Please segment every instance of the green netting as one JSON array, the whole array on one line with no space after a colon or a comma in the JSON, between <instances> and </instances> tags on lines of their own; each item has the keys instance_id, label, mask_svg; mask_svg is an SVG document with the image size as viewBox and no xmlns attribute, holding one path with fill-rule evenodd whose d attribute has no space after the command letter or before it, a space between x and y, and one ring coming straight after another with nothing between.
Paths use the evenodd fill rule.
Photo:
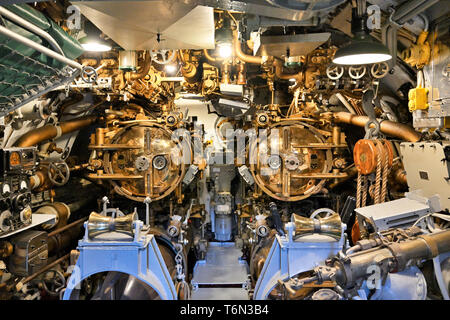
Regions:
<instances>
[{"instance_id":1,"label":"green netting","mask_svg":"<svg viewBox=\"0 0 450 320\"><path fill-rule=\"evenodd\" d=\"M13 110L18 107L26 101L39 96L49 89L71 79L70 69L60 62L37 51L21 43L0 34L0 116L5 114ZM47 31L59 44L67 58L73 59L79 56L83 51L81 45L67 34L60 27L40 13L27 5L14 5L5 7L16 14ZM1 25L16 33L44 46L53 49L44 39L6 19L2 18L0 21Z\"/></svg>"}]
</instances>

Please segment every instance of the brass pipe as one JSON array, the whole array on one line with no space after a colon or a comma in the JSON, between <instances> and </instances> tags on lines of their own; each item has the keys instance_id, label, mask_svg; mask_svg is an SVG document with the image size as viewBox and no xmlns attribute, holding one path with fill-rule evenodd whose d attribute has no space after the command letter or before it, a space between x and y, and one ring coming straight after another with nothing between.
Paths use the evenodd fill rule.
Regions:
<instances>
[{"instance_id":1,"label":"brass pipe","mask_svg":"<svg viewBox=\"0 0 450 320\"><path fill-rule=\"evenodd\" d=\"M47 125L30 131L23 135L14 143L14 147L26 147L35 146L40 143L44 141L52 139L63 135L67 133L73 132L85 127L89 126L97 121L97 116L86 116L59 123L59 126L51 125Z\"/></svg>"},{"instance_id":2,"label":"brass pipe","mask_svg":"<svg viewBox=\"0 0 450 320\"><path fill-rule=\"evenodd\" d=\"M379 118L380 124L380 128L381 132L389 136L395 137L407 141L411 142L415 142L419 141L421 137L420 133L416 131L411 127L407 125L386 120L382 121ZM362 127L370 120L367 116L363 116L353 115L347 112L338 112L333 114L334 121L337 123L344 123Z\"/></svg>"},{"instance_id":3,"label":"brass pipe","mask_svg":"<svg viewBox=\"0 0 450 320\"><path fill-rule=\"evenodd\" d=\"M32 189L35 189L43 185L47 178L48 178L47 175L43 174L45 173L41 171L36 171L36 173L30 177L29 181L31 190Z\"/></svg>"},{"instance_id":4,"label":"brass pipe","mask_svg":"<svg viewBox=\"0 0 450 320\"><path fill-rule=\"evenodd\" d=\"M146 52L143 65L141 67L140 71L135 73L127 72L125 75L125 77L127 81L140 79L145 77L148 73L150 69L151 65L151 56L149 51L146 51Z\"/></svg>"},{"instance_id":5,"label":"brass pipe","mask_svg":"<svg viewBox=\"0 0 450 320\"><path fill-rule=\"evenodd\" d=\"M407 186L407 180L406 171L402 168L400 168L394 171L394 177L396 182L405 186Z\"/></svg>"},{"instance_id":6,"label":"brass pipe","mask_svg":"<svg viewBox=\"0 0 450 320\"><path fill-rule=\"evenodd\" d=\"M208 49L203 49L204 56L205 56L208 61L209 59L209 61L214 63L215 62L220 62L224 60L225 58L216 57L216 58L213 57L209 54Z\"/></svg>"},{"instance_id":7,"label":"brass pipe","mask_svg":"<svg viewBox=\"0 0 450 320\"><path fill-rule=\"evenodd\" d=\"M281 80L287 80L294 79L300 82L303 80L303 73L301 72L294 74L284 73L283 70L283 64L280 60L276 59L275 59L273 63L273 65L275 68L275 77Z\"/></svg>"},{"instance_id":8,"label":"brass pipe","mask_svg":"<svg viewBox=\"0 0 450 320\"><path fill-rule=\"evenodd\" d=\"M238 35L238 31L234 29L233 34L233 43L234 51L238 59L242 61L247 63L258 64L262 64L264 59L260 56L253 56L245 54L242 50L240 40L239 42Z\"/></svg>"}]
</instances>

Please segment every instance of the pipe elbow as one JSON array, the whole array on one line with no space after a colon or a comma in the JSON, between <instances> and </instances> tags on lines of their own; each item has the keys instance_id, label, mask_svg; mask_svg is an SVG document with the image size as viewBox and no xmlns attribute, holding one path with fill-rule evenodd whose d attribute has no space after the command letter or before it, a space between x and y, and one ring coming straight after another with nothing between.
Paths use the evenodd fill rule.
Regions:
<instances>
[{"instance_id":1,"label":"pipe elbow","mask_svg":"<svg viewBox=\"0 0 450 320\"><path fill-rule=\"evenodd\" d=\"M246 63L257 64L262 64L263 62L263 58L259 56L253 56L245 54L242 50L241 44L238 38L238 31L234 29L233 34L233 43L234 51L238 59Z\"/></svg>"}]
</instances>

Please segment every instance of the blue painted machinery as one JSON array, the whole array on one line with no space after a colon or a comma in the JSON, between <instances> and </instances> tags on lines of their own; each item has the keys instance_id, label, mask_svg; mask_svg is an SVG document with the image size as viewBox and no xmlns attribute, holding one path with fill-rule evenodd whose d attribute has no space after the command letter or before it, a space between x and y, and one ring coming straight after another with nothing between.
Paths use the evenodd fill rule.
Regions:
<instances>
[{"instance_id":1,"label":"blue painted machinery","mask_svg":"<svg viewBox=\"0 0 450 320\"><path fill-rule=\"evenodd\" d=\"M339 241L327 235L317 234L308 235L303 237L298 240L294 240L295 232L295 225L292 221L286 224L287 235L283 236L277 235L273 243L255 287L253 298L256 300L261 300L265 299L278 283L279 280L284 281L302 272L311 270L319 264L323 264L325 260L334 256L344 247L345 239L344 232L346 229L346 224L341 224L341 235Z\"/></svg>"},{"instance_id":2,"label":"blue painted machinery","mask_svg":"<svg viewBox=\"0 0 450 320\"><path fill-rule=\"evenodd\" d=\"M159 296L162 300L173 300L177 299L175 287L163 258L159 249L154 235L150 234L145 234L142 232L143 222L135 219L132 223L134 231L134 235L130 236L122 234L116 231L105 230L99 235L92 237L92 229L90 230L89 222L85 222L85 235L78 243L79 256L76 264L73 270L63 297L64 300L77 299L78 297L81 282L92 275L104 272L119 272L133 277L153 289ZM108 219L115 220L109 216L104 219Z\"/></svg>"}]
</instances>

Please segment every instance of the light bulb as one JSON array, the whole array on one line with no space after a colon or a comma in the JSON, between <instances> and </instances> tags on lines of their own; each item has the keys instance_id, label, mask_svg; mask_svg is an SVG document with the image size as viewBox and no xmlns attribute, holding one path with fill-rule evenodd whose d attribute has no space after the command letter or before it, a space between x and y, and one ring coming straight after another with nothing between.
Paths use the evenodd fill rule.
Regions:
<instances>
[{"instance_id":1,"label":"light bulb","mask_svg":"<svg viewBox=\"0 0 450 320\"><path fill-rule=\"evenodd\" d=\"M220 43L222 44L218 44L218 52L220 57L223 58L227 58L231 57L232 53L232 48L231 43Z\"/></svg>"},{"instance_id":2,"label":"light bulb","mask_svg":"<svg viewBox=\"0 0 450 320\"><path fill-rule=\"evenodd\" d=\"M165 72L169 74L174 74L177 70L177 66L172 64L169 64L165 66Z\"/></svg>"}]
</instances>

